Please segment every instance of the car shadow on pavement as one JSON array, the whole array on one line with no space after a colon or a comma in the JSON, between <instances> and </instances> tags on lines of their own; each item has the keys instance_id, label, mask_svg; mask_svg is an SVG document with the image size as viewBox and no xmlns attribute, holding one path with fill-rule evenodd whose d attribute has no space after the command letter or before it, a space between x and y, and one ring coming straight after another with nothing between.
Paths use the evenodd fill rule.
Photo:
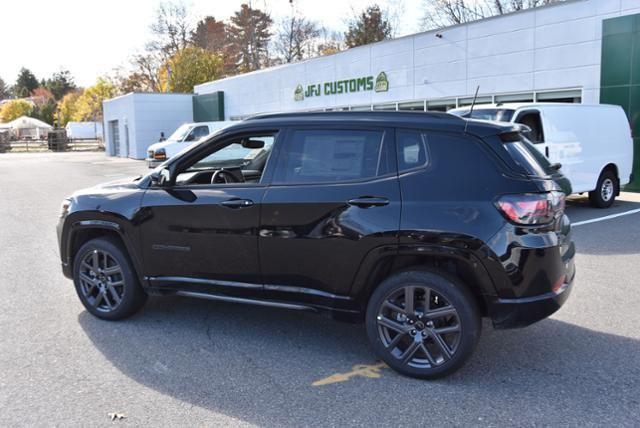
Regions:
<instances>
[{"instance_id":1,"label":"car shadow on pavement","mask_svg":"<svg viewBox=\"0 0 640 428\"><path fill-rule=\"evenodd\" d=\"M385 368L377 379L356 376L347 381L315 387L311 383L336 373L349 372L355 365L376 363L362 325L344 324L311 314L260 307L167 297L150 299L144 311L129 320L118 322L102 321L83 311L78 322L99 351L126 376L143 385L188 403L258 425L308 426L371 420L377 425L397 423L393 411L379 410L388 405L388 393L393 390L395 403L418 404L426 394L431 398L420 413L430 406L456 410L459 402L465 403L465 411L485 412L493 406L523 406L532 410L563 406L566 418L575 415L573 422L596 408L604 414L624 408L639 408L636 383L640 375L640 341L588 329L553 319L546 320L522 330L494 331L487 322L475 354L464 368L448 378L430 382L405 378Z\"/></svg>"}]
</instances>

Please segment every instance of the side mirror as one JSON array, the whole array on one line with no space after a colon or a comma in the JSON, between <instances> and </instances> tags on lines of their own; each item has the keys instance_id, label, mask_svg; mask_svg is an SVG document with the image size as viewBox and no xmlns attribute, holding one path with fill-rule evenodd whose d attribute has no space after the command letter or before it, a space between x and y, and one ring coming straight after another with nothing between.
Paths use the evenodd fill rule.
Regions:
<instances>
[{"instance_id":1,"label":"side mirror","mask_svg":"<svg viewBox=\"0 0 640 428\"><path fill-rule=\"evenodd\" d=\"M165 187L171 180L171 174L168 168L164 168L159 171L154 171L151 175L151 180L154 185L161 187Z\"/></svg>"},{"instance_id":2,"label":"side mirror","mask_svg":"<svg viewBox=\"0 0 640 428\"><path fill-rule=\"evenodd\" d=\"M243 148L252 149L260 149L264 148L265 144L265 142L261 140L243 139L242 138L241 143L241 144Z\"/></svg>"},{"instance_id":3,"label":"side mirror","mask_svg":"<svg viewBox=\"0 0 640 428\"><path fill-rule=\"evenodd\" d=\"M560 170L562 166L561 163L556 163L558 162L550 164L549 168L553 170L558 171Z\"/></svg>"}]
</instances>

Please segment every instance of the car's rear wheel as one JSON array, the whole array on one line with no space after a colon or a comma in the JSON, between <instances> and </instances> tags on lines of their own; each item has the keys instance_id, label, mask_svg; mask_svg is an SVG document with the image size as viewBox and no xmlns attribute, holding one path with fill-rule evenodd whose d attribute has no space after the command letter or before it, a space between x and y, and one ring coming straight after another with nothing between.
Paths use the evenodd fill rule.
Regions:
<instances>
[{"instance_id":1,"label":"car's rear wheel","mask_svg":"<svg viewBox=\"0 0 640 428\"><path fill-rule=\"evenodd\" d=\"M589 200L592 205L599 208L607 208L612 205L619 190L618 187L618 181L616 175L612 170L608 169L608 170L603 171L598 180L596 189L590 192L589 193Z\"/></svg>"},{"instance_id":2,"label":"car's rear wheel","mask_svg":"<svg viewBox=\"0 0 640 428\"><path fill-rule=\"evenodd\" d=\"M379 357L392 368L405 375L418 378L433 379L448 375L461 367L471 355L479 337L481 328L481 320L475 299L469 291L457 278L436 270L412 270L396 274L383 281L373 293L369 302L366 317L366 326L369 339Z\"/></svg>"},{"instance_id":3,"label":"car's rear wheel","mask_svg":"<svg viewBox=\"0 0 640 428\"><path fill-rule=\"evenodd\" d=\"M74 281L76 291L82 303L89 312L102 319L115 320L126 318L139 310L144 304L146 300L146 294L140 285L127 254L117 240L109 238L98 238L85 243L76 254L73 267Z\"/></svg>"}]
</instances>

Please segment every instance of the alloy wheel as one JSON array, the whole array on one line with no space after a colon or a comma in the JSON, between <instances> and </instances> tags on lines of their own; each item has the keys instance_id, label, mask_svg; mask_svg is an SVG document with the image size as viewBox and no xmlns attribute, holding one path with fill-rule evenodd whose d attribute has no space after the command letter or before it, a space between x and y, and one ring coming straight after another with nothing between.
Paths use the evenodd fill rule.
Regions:
<instances>
[{"instance_id":1,"label":"alloy wheel","mask_svg":"<svg viewBox=\"0 0 640 428\"><path fill-rule=\"evenodd\" d=\"M79 272L80 289L86 301L98 311L107 313L113 311L119 307L123 298L124 292L124 278L122 268L112 255L106 251L95 249L86 254L82 261Z\"/></svg>"},{"instance_id":2,"label":"alloy wheel","mask_svg":"<svg viewBox=\"0 0 640 428\"><path fill-rule=\"evenodd\" d=\"M458 313L454 307L439 293L425 285L407 285L392 292L384 300L378 312L377 323L379 337L389 353L405 365L417 368L431 368L439 366L450 360L456 352L460 343L462 329Z\"/></svg>"}]
</instances>

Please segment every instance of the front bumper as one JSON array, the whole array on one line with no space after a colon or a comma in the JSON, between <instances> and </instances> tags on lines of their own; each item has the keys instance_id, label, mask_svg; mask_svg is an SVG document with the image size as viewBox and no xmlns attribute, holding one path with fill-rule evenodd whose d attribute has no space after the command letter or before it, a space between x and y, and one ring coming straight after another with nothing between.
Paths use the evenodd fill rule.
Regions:
<instances>
[{"instance_id":1,"label":"front bumper","mask_svg":"<svg viewBox=\"0 0 640 428\"><path fill-rule=\"evenodd\" d=\"M489 310L495 328L500 329L518 328L527 326L548 317L561 308L568 298L572 290L575 276L575 267L573 257L566 262L566 273L565 280L557 290L540 295L529 297L510 299L493 298L488 302Z\"/></svg>"},{"instance_id":2,"label":"front bumper","mask_svg":"<svg viewBox=\"0 0 640 428\"><path fill-rule=\"evenodd\" d=\"M146 160L148 168L154 168L166 161L164 160L159 160L147 158Z\"/></svg>"}]
</instances>

